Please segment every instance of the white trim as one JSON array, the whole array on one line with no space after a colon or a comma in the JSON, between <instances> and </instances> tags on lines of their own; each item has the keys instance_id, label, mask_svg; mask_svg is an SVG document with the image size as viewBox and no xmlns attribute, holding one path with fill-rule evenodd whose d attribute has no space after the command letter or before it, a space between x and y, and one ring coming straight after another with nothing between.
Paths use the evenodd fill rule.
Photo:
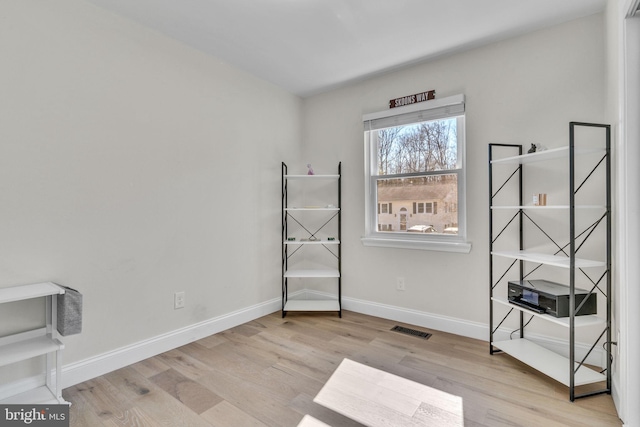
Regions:
<instances>
[{"instance_id":1,"label":"white trim","mask_svg":"<svg viewBox=\"0 0 640 427\"><path fill-rule=\"evenodd\" d=\"M453 242L417 240L413 240L397 238L361 237L361 241L364 246L379 247L385 247L407 249L411 249L430 250L446 252L470 253L471 249L471 242Z\"/></svg>"},{"instance_id":2,"label":"white trim","mask_svg":"<svg viewBox=\"0 0 640 427\"><path fill-rule=\"evenodd\" d=\"M612 394L621 419L628 426L640 426L640 408L637 404L640 399L640 370L638 366L640 355L640 342L636 339L640 321L640 314L637 309L637 302L640 298L637 280L640 270L636 261L640 255L640 247L638 243L639 230L637 220L640 209L640 196L637 191L640 184L640 174L637 168L637 160L640 155L638 144L640 137L640 126L636 120L640 111L640 72L638 65L640 61L640 16L631 16L639 3L635 0L628 0L622 5L620 21L620 101L620 132L617 146L619 150L617 159L618 173L617 179L618 189L616 195L619 208L617 217L618 223L616 236L618 240L617 250L619 279L618 314L619 328L617 340L618 362L617 375L614 379Z\"/></svg>"},{"instance_id":3,"label":"white trim","mask_svg":"<svg viewBox=\"0 0 640 427\"><path fill-rule=\"evenodd\" d=\"M488 340L488 328L486 324L464 320L446 316L410 309L369 301L346 297L342 297L342 308L359 313L401 322L413 325L464 336L481 340Z\"/></svg>"},{"instance_id":4,"label":"white trim","mask_svg":"<svg viewBox=\"0 0 640 427\"><path fill-rule=\"evenodd\" d=\"M77 362L72 363L64 366L62 375L64 388L77 384L170 350L211 335L248 322L272 313L281 309L281 298L272 300L229 313L164 334Z\"/></svg>"}]
</instances>

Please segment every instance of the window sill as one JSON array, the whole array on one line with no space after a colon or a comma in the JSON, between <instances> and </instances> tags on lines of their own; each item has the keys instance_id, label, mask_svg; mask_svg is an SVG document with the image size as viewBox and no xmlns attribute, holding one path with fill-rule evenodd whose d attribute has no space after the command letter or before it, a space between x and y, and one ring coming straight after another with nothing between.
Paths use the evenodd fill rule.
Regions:
<instances>
[{"instance_id":1,"label":"window sill","mask_svg":"<svg viewBox=\"0 0 640 427\"><path fill-rule=\"evenodd\" d=\"M364 246L381 247L408 249L426 250L446 252L465 253L470 253L471 247L471 242L459 242L431 241L407 239L396 238L362 237L361 241Z\"/></svg>"}]
</instances>

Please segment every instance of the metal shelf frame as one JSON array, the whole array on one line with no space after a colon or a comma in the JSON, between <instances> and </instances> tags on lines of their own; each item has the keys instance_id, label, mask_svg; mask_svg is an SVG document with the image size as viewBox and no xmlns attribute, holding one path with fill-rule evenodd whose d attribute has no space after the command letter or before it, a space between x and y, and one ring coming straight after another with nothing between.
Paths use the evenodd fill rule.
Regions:
<instances>
[{"instance_id":1,"label":"metal shelf frame","mask_svg":"<svg viewBox=\"0 0 640 427\"><path fill-rule=\"evenodd\" d=\"M490 354L506 352L568 386L570 400L604 393L611 394L612 331L611 326L612 275L611 226L611 125L579 122L569 122L569 146L557 149L523 155L523 146L518 144L489 144L489 292L490 296L489 331ZM493 295L497 286L515 275L523 281L543 265L549 265L569 270L569 296L570 314L564 327L568 328L569 357L565 358L540 347L541 355L531 360L521 349L531 349L529 345L523 346L511 345L511 341L496 342L493 337L511 314L519 315L519 339L525 341L525 328L531 319L536 318L548 320L527 310L501 301L502 295ZM563 244L556 241L535 221L535 213L552 208L531 209L523 204L524 166L529 163L563 157L568 159L569 204L561 208L569 213L568 242ZM574 314L583 306L575 307L576 277L581 272L592 285L590 292L595 292L605 299L606 314L602 316L604 328L584 357L577 361L575 328L585 324ZM595 179L592 174L600 168L605 168L605 206L587 206L589 210L602 208L603 214L595 221L579 232L576 223L576 211L584 212L581 206L576 206L576 195L588 181ZM596 262L579 259L576 255L597 229L603 228L606 236L605 260ZM527 252L525 242L525 223L542 233L556 248L555 253L547 255ZM604 130L603 149L576 147L576 131L578 127L599 128ZM501 206L494 206L495 199L501 192L512 191L517 188L518 204L507 208L515 210L513 216L502 219L499 228L493 213ZM582 182L576 181L576 157L581 153L603 153ZM606 367L602 373L595 372L586 366L585 361L598 344L602 344L606 354ZM517 232L518 251L494 251L494 243L506 233L512 236ZM494 165L515 165L513 172L507 171L499 183L494 181ZM575 387L591 383L607 383L604 387L579 394ZM497 257L512 259L511 264L498 273L494 264ZM505 316L497 320L494 304L511 307ZM495 150L514 152L509 157L495 158ZM603 273L598 277L593 277L592 268ZM531 263L531 270L525 274L525 263ZM525 323L525 315L532 316ZM585 382L584 377L592 379Z\"/></svg>"},{"instance_id":2,"label":"metal shelf frame","mask_svg":"<svg viewBox=\"0 0 640 427\"><path fill-rule=\"evenodd\" d=\"M342 169L341 162L338 163L338 173L329 175L289 175L286 163L282 162L282 304L282 317L284 318L289 311L335 311L342 318L342 304L341 300L342 290L342 246L341 241L342 217L341 189ZM337 207L325 207L311 206L295 207L289 206L288 193L289 181L314 181L316 180L335 180L337 184ZM289 298L289 278L314 278L337 279L337 288L336 299L324 300L298 300ZM310 245L324 247L336 260L337 268L323 269L307 269L289 270L289 259L295 254ZM296 215L311 211L330 214L329 218L315 230L310 230ZM309 235L306 239L292 241L288 240L288 230L290 221L294 223ZM337 239L330 240L326 239L320 240L315 236L328 225L337 221Z\"/></svg>"}]
</instances>

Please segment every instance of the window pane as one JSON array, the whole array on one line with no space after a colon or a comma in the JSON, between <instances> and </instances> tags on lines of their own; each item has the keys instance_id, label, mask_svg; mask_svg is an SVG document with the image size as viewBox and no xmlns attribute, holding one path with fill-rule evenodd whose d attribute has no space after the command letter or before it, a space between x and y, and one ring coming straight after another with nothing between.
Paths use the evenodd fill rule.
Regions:
<instances>
[{"instance_id":1,"label":"window pane","mask_svg":"<svg viewBox=\"0 0 640 427\"><path fill-rule=\"evenodd\" d=\"M457 119L455 117L446 119L419 123L376 130L373 136L377 141L377 165L378 175L404 174L455 169L458 168L457 135Z\"/></svg>"},{"instance_id":2,"label":"window pane","mask_svg":"<svg viewBox=\"0 0 640 427\"><path fill-rule=\"evenodd\" d=\"M458 196L458 178L456 173L438 175L422 176L406 178L381 178L376 180L377 200L382 206L393 203L397 208L398 215L382 212L377 215L378 230L389 230L425 233L452 234L458 234L458 216L457 209L447 209L438 213L437 208L438 203L450 207L457 206ZM414 202L418 207L417 212L409 216L406 212L413 212ZM421 200L432 200L432 202L418 202Z\"/></svg>"}]
</instances>

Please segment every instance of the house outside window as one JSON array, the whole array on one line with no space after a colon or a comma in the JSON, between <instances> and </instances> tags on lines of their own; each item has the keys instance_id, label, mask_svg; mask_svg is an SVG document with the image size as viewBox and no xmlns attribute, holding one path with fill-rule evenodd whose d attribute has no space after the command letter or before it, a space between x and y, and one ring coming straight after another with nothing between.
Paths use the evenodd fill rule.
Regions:
<instances>
[{"instance_id":1,"label":"house outside window","mask_svg":"<svg viewBox=\"0 0 640 427\"><path fill-rule=\"evenodd\" d=\"M419 103L363 116L364 127L366 184L365 203L365 236L362 240L364 245L411 248L463 252L469 252L470 244L466 242L465 191L465 136L464 95Z\"/></svg>"}]
</instances>

